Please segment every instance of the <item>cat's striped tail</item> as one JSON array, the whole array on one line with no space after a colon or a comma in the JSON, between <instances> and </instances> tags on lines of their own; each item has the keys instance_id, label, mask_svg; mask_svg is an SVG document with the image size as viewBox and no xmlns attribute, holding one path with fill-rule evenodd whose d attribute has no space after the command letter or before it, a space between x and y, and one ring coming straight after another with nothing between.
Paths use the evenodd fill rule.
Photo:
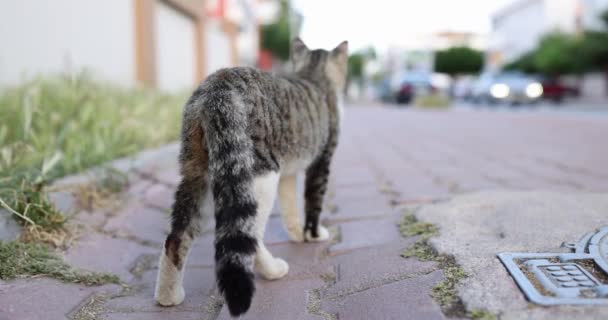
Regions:
<instances>
[{"instance_id":1,"label":"cat's striped tail","mask_svg":"<svg viewBox=\"0 0 608 320\"><path fill-rule=\"evenodd\" d=\"M215 207L215 254L217 285L224 297L232 316L240 315L248 311L255 290L253 268L257 243L253 231L257 206L252 190L253 172L253 144L247 132L247 107L233 90L226 81L207 81L199 100L203 105L203 126L209 157L209 172ZM221 78L221 71L213 75Z\"/></svg>"}]
</instances>

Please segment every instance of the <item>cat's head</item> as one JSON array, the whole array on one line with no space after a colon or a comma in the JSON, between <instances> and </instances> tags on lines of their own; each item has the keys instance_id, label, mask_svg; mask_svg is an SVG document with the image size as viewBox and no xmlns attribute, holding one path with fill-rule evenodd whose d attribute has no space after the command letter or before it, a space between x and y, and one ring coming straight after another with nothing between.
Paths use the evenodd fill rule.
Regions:
<instances>
[{"instance_id":1,"label":"cat's head","mask_svg":"<svg viewBox=\"0 0 608 320\"><path fill-rule=\"evenodd\" d=\"M348 55L348 42L344 41L331 51L321 49L311 50L307 47L301 39L297 38L292 42L291 60L295 73L299 75L313 79L324 78L328 79L334 86L338 90L342 90L346 83Z\"/></svg>"}]
</instances>

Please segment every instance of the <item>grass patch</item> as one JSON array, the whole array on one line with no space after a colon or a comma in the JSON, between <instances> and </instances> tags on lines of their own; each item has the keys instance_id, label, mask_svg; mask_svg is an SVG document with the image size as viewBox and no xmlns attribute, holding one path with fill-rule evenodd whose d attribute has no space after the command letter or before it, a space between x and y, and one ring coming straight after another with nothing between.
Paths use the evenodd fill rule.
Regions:
<instances>
[{"instance_id":1,"label":"grass patch","mask_svg":"<svg viewBox=\"0 0 608 320\"><path fill-rule=\"evenodd\" d=\"M128 176L122 172L112 168L104 168L98 172L96 172L90 183L75 186L74 194L76 195L77 204L79 209L92 210L98 208L102 208L118 204L119 202L120 193L128 186L129 182Z\"/></svg>"},{"instance_id":2,"label":"grass patch","mask_svg":"<svg viewBox=\"0 0 608 320\"><path fill-rule=\"evenodd\" d=\"M115 275L107 273L88 272L72 268L57 255L52 252L44 245L31 243L24 243L16 241L4 242L0 241L0 279L7 280L18 278L40 276L45 276L57 279L66 282L83 284L89 286L101 285L110 283L119 284L121 280Z\"/></svg>"},{"instance_id":3,"label":"grass patch","mask_svg":"<svg viewBox=\"0 0 608 320\"><path fill-rule=\"evenodd\" d=\"M467 317L473 319L488 320L492 320L497 317L485 310L473 310L468 313L462 301L457 295L456 286L458 282L466 277L466 274L462 268L457 265L453 256L445 255L440 255L432 248L428 242L430 238L438 233L438 229L434 224L418 221L413 214L408 213L403 218L399 226L400 231L403 237L419 236L418 240L411 246L407 248L402 252L401 256L405 258L415 257L422 261L433 261L437 262L444 275L444 279L432 288L431 295L441 307L444 314L450 317Z\"/></svg>"},{"instance_id":4,"label":"grass patch","mask_svg":"<svg viewBox=\"0 0 608 320\"><path fill-rule=\"evenodd\" d=\"M182 108L186 95L168 95L141 88L122 88L98 81L85 73L33 79L23 85L0 92L0 147L0 205L11 213L26 227L27 239L44 241L65 233L65 217L54 208L45 195L45 186L55 179L148 148L158 146L177 139L179 134ZM116 187L111 181L106 181L106 187L112 189Z\"/></svg>"},{"instance_id":5,"label":"grass patch","mask_svg":"<svg viewBox=\"0 0 608 320\"><path fill-rule=\"evenodd\" d=\"M486 310L480 309L476 309L469 312L468 315L471 319L478 320L496 320L497 316Z\"/></svg>"},{"instance_id":6,"label":"grass patch","mask_svg":"<svg viewBox=\"0 0 608 320\"><path fill-rule=\"evenodd\" d=\"M434 235L438 233L438 228L434 225L430 223L423 222L417 221L413 214L406 214L403 218L399 226L400 232L403 237L420 236L427 239Z\"/></svg>"},{"instance_id":7,"label":"grass patch","mask_svg":"<svg viewBox=\"0 0 608 320\"><path fill-rule=\"evenodd\" d=\"M450 102L449 98L443 95L439 94L432 94L428 95L422 96L416 98L413 103L416 107L432 109L446 109L450 106Z\"/></svg>"}]
</instances>

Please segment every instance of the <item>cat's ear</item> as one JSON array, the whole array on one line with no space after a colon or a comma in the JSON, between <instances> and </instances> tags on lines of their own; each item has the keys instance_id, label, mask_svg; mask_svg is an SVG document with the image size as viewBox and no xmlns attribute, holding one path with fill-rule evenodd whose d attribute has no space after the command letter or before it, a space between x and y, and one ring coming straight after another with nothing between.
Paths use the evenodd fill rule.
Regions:
<instances>
[{"instance_id":1,"label":"cat's ear","mask_svg":"<svg viewBox=\"0 0 608 320\"><path fill-rule=\"evenodd\" d=\"M291 54L293 59L296 60L306 55L309 51L309 49L299 37L297 37L293 40L292 45L292 50Z\"/></svg>"},{"instance_id":2,"label":"cat's ear","mask_svg":"<svg viewBox=\"0 0 608 320\"><path fill-rule=\"evenodd\" d=\"M344 60L345 62L348 58L348 42L346 41L342 41L337 47L332 50L332 56L333 56L339 60Z\"/></svg>"}]
</instances>

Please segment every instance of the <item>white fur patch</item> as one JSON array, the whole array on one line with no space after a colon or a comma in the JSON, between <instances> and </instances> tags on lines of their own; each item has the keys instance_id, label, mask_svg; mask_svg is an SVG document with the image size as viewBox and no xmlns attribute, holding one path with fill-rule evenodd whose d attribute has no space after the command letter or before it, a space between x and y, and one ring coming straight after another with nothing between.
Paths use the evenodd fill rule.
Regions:
<instances>
[{"instance_id":1,"label":"white fur patch","mask_svg":"<svg viewBox=\"0 0 608 320\"><path fill-rule=\"evenodd\" d=\"M178 270L174 264L169 259L165 253L164 248L159 263L159 269L154 296L156 301L163 306L173 306L181 304L185 297L185 292L183 288L183 270Z\"/></svg>"},{"instance_id":2,"label":"white fur patch","mask_svg":"<svg viewBox=\"0 0 608 320\"><path fill-rule=\"evenodd\" d=\"M281 167L281 175L283 176L294 175L305 170L310 165L311 161L311 159L295 159L284 163Z\"/></svg>"},{"instance_id":3,"label":"white fur patch","mask_svg":"<svg viewBox=\"0 0 608 320\"><path fill-rule=\"evenodd\" d=\"M317 231L318 237L314 238L310 232L311 231L307 231L305 235L306 240L312 242L320 242L324 241L329 240L330 236L329 230L323 226L322 225L318 225L318 229Z\"/></svg>"},{"instance_id":4,"label":"white fur patch","mask_svg":"<svg viewBox=\"0 0 608 320\"><path fill-rule=\"evenodd\" d=\"M297 196L296 189L297 176L293 174L281 178L279 185L279 197L281 209L281 213L284 226L288 233L290 240L296 242L301 242L304 240L303 229L300 218L300 213L297 204Z\"/></svg>"},{"instance_id":5,"label":"white fur patch","mask_svg":"<svg viewBox=\"0 0 608 320\"><path fill-rule=\"evenodd\" d=\"M263 242L266 224L275 200L276 196L279 179L279 172L270 172L269 174L254 178L253 187L255 196L258 206L254 231L257 239L258 245L256 252L255 262L256 268L264 278L270 280L279 279L287 274L289 267L287 263L282 259L273 257L271 253L268 251Z\"/></svg>"}]
</instances>

